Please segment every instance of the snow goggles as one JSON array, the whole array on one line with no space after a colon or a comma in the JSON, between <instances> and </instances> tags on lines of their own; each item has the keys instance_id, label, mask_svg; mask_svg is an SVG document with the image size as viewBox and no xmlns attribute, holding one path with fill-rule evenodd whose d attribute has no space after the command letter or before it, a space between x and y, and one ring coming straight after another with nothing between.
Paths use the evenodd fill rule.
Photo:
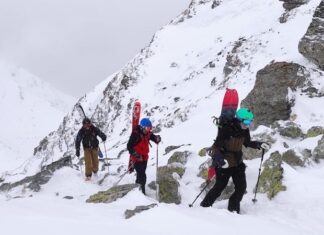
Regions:
<instances>
[{"instance_id":1,"label":"snow goggles","mask_svg":"<svg viewBox=\"0 0 324 235\"><path fill-rule=\"evenodd\" d=\"M246 126L250 126L252 124L253 120L249 120L241 119L239 120Z\"/></svg>"}]
</instances>

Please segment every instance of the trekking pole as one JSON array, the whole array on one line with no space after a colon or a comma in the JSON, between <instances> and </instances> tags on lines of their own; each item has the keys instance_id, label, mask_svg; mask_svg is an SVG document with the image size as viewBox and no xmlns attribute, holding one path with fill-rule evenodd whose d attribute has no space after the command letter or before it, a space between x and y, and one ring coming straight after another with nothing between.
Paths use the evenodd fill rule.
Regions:
<instances>
[{"instance_id":1,"label":"trekking pole","mask_svg":"<svg viewBox=\"0 0 324 235\"><path fill-rule=\"evenodd\" d=\"M189 204L189 207L192 207L195 202L203 192L208 186L215 177L214 175L213 178L207 182L207 183L197 196L191 204Z\"/></svg>"},{"instance_id":2,"label":"trekking pole","mask_svg":"<svg viewBox=\"0 0 324 235\"><path fill-rule=\"evenodd\" d=\"M158 145L157 143L156 158L156 198L158 202L159 200L159 190L158 175Z\"/></svg>"},{"instance_id":3,"label":"trekking pole","mask_svg":"<svg viewBox=\"0 0 324 235\"><path fill-rule=\"evenodd\" d=\"M105 140L104 143L104 147L105 153L104 164L107 165L107 170L109 173L109 168L108 159L106 147ZM107 159L107 163L106 161Z\"/></svg>"},{"instance_id":4,"label":"trekking pole","mask_svg":"<svg viewBox=\"0 0 324 235\"><path fill-rule=\"evenodd\" d=\"M134 167L134 163L132 160L131 163L127 170L121 175L117 182L114 183L113 186L117 186L118 184L124 177L129 171L130 169Z\"/></svg>"},{"instance_id":5,"label":"trekking pole","mask_svg":"<svg viewBox=\"0 0 324 235\"><path fill-rule=\"evenodd\" d=\"M262 147L262 153L260 165L259 170L258 177L255 189L255 194L253 199L252 200L253 203L256 203L257 201L256 197L258 186L260 176L261 172L262 163L265 151L264 147L263 149Z\"/></svg>"},{"instance_id":6,"label":"trekking pole","mask_svg":"<svg viewBox=\"0 0 324 235\"><path fill-rule=\"evenodd\" d=\"M81 177L83 177L82 163L82 161L83 160L79 159L79 164L81 173Z\"/></svg>"}]
</instances>

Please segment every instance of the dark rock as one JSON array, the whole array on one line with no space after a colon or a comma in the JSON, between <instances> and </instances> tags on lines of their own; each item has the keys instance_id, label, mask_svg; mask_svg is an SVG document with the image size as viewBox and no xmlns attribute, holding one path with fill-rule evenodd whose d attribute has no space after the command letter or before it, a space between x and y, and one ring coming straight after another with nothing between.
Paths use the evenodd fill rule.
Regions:
<instances>
[{"instance_id":1,"label":"dark rock","mask_svg":"<svg viewBox=\"0 0 324 235\"><path fill-rule=\"evenodd\" d=\"M280 135L294 139L303 137L304 135L300 127L296 124L292 122L288 122L286 127L283 127L279 128L279 131Z\"/></svg>"},{"instance_id":2,"label":"dark rock","mask_svg":"<svg viewBox=\"0 0 324 235\"><path fill-rule=\"evenodd\" d=\"M306 33L302 38L299 43L298 48L300 53L307 58L312 61L317 65L318 65L321 70L324 70L324 36L323 38L324 32L324 1L321 1L320 5L317 8L313 16L313 20L308 28Z\"/></svg>"},{"instance_id":3,"label":"dark rock","mask_svg":"<svg viewBox=\"0 0 324 235\"><path fill-rule=\"evenodd\" d=\"M63 167L70 166L72 165L71 160L71 156L66 156L46 166L43 166L40 172L32 176L29 176L21 180L14 183L5 183L1 185L0 186L0 191L8 191L16 187L24 185L29 189L35 192L39 192L41 189L41 185L45 184L50 180L52 176L55 171L60 169Z\"/></svg>"},{"instance_id":4,"label":"dark rock","mask_svg":"<svg viewBox=\"0 0 324 235\"><path fill-rule=\"evenodd\" d=\"M164 155L168 154L170 152L183 146L184 145L179 145L177 146L169 146L165 148L165 152Z\"/></svg>"},{"instance_id":5,"label":"dark rock","mask_svg":"<svg viewBox=\"0 0 324 235\"><path fill-rule=\"evenodd\" d=\"M156 190L156 181L153 181L149 183L148 186L150 189L155 190Z\"/></svg>"},{"instance_id":6,"label":"dark rock","mask_svg":"<svg viewBox=\"0 0 324 235\"><path fill-rule=\"evenodd\" d=\"M311 127L307 132L306 136L307 138L314 137L324 134L324 128L320 126L313 126L315 127Z\"/></svg>"},{"instance_id":7,"label":"dark rock","mask_svg":"<svg viewBox=\"0 0 324 235\"><path fill-rule=\"evenodd\" d=\"M294 150L289 150L285 152L284 152L282 156L282 160L291 166L294 167L298 166L303 167L305 166L305 161L303 160L298 156L297 155Z\"/></svg>"},{"instance_id":8,"label":"dark rock","mask_svg":"<svg viewBox=\"0 0 324 235\"><path fill-rule=\"evenodd\" d=\"M282 182L283 178L282 158L282 157L278 151L272 153L269 159L263 164L264 168L260 176L259 183L257 190L259 192L263 193L267 193L268 198L271 199L275 197L280 191L285 191L286 189Z\"/></svg>"},{"instance_id":9,"label":"dark rock","mask_svg":"<svg viewBox=\"0 0 324 235\"><path fill-rule=\"evenodd\" d=\"M287 100L288 92L288 88L295 90L300 87L303 87L307 76L304 67L294 63L280 62L275 62L258 71L256 76L257 76L254 88L242 102L240 106L249 108L254 112L255 116L253 128L255 128L261 125L269 126L278 120L288 120L290 116L293 102Z\"/></svg>"},{"instance_id":10,"label":"dark rock","mask_svg":"<svg viewBox=\"0 0 324 235\"><path fill-rule=\"evenodd\" d=\"M283 146L286 148L289 148L289 145L285 142L283 142Z\"/></svg>"},{"instance_id":11,"label":"dark rock","mask_svg":"<svg viewBox=\"0 0 324 235\"><path fill-rule=\"evenodd\" d=\"M308 2L310 1L308 0L278 0L284 2L283 5L284 8L288 11L289 11L302 5L307 3Z\"/></svg>"},{"instance_id":12,"label":"dark rock","mask_svg":"<svg viewBox=\"0 0 324 235\"><path fill-rule=\"evenodd\" d=\"M313 152L313 155L316 161L319 161L320 159L324 159L324 134L321 139L318 141L318 145L315 148Z\"/></svg>"},{"instance_id":13,"label":"dark rock","mask_svg":"<svg viewBox=\"0 0 324 235\"><path fill-rule=\"evenodd\" d=\"M157 204L155 203L153 204L152 204L145 206L136 206L134 210L129 210L129 209L125 211L124 216L125 214L125 219L128 219L135 215L135 214L140 213L147 210L151 209L157 206Z\"/></svg>"},{"instance_id":14,"label":"dark rock","mask_svg":"<svg viewBox=\"0 0 324 235\"><path fill-rule=\"evenodd\" d=\"M73 196L66 196L64 197L63 198L63 199L67 199L70 200L74 198Z\"/></svg>"},{"instance_id":15,"label":"dark rock","mask_svg":"<svg viewBox=\"0 0 324 235\"><path fill-rule=\"evenodd\" d=\"M135 188L139 188L137 184L126 184L124 185L120 185L114 186L111 188L105 191L101 191L89 197L86 201L88 203L110 203L115 201L118 199L123 197Z\"/></svg>"}]
</instances>

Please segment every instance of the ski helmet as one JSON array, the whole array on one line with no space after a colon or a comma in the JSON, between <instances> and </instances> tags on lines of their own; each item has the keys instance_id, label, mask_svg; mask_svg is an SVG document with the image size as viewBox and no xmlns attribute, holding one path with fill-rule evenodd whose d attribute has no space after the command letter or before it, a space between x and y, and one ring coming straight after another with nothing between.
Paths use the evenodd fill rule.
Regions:
<instances>
[{"instance_id":1,"label":"ski helmet","mask_svg":"<svg viewBox=\"0 0 324 235\"><path fill-rule=\"evenodd\" d=\"M91 120L90 119L86 117L86 118L83 119L82 123L83 125L87 124L91 124Z\"/></svg>"},{"instance_id":2,"label":"ski helmet","mask_svg":"<svg viewBox=\"0 0 324 235\"><path fill-rule=\"evenodd\" d=\"M248 109L246 108L240 108L236 113L236 117L242 121L244 121L244 120L252 122L254 117L253 113Z\"/></svg>"},{"instance_id":3,"label":"ski helmet","mask_svg":"<svg viewBox=\"0 0 324 235\"><path fill-rule=\"evenodd\" d=\"M143 118L140 122L140 126L143 128L148 127L150 127L151 129L152 125L151 121L147 118Z\"/></svg>"}]
</instances>

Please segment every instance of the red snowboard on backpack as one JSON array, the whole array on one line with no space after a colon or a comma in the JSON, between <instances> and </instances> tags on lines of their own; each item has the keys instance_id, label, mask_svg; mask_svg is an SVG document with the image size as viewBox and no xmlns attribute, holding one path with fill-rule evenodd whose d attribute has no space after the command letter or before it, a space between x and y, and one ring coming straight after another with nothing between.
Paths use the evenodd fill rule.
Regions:
<instances>
[{"instance_id":1,"label":"red snowboard on backpack","mask_svg":"<svg viewBox=\"0 0 324 235\"><path fill-rule=\"evenodd\" d=\"M218 125L221 126L224 122L231 121L235 116L236 111L238 106L239 99L238 94L236 89L229 89L227 88L224 96L222 105L221 114L218 120ZM214 167L209 167L208 172L208 181L209 181L213 180L216 176L216 171Z\"/></svg>"}]
</instances>

